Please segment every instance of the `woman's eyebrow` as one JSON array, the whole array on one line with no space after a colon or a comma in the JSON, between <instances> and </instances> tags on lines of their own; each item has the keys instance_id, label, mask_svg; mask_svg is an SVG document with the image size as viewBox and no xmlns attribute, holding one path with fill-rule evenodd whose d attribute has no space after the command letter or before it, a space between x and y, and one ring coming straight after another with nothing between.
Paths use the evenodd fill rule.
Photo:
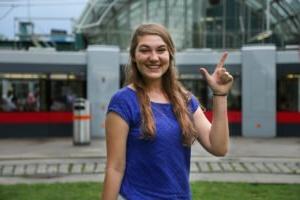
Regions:
<instances>
[{"instance_id":1,"label":"woman's eyebrow","mask_svg":"<svg viewBox=\"0 0 300 200\"><path fill-rule=\"evenodd\" d=\"M150 48L151 48L151 46L146 44L143 44L139 45L139 48L143 47ZM166 46L167 45L164 44L160 45L156 47L153 48L166 48Z\"/></svg>"},{"instance_id":2,"label":"woman's eyebrow","mask_svg":"<svg viewBox=\"0 0 300 200\"><path fill-rule=\"evenodd\" d=\"M150 46L145 44L141 44L140 46L139 44L139 48L144 47L150 48Z\"/></svg>"}]
</instances>

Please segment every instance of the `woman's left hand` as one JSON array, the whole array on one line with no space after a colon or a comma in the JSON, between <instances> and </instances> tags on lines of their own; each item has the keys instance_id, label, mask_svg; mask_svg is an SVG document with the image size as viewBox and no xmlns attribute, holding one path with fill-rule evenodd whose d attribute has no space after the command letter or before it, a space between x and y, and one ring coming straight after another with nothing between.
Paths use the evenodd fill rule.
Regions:
<instances>
[{"instance_id":1,"label":"woman's left hand","mask_svg":"<svg viewBox=\"0 0 300 200\"><path fill-rule=\"evenodd\" d=\"M228 94L229 91L232 86L233 82L233 78L231 74L228 72L224 66L225 61L228 55L228 53L226 52L224 52L219 63L217 65L213 73L211 74L209 74L207 70L204 68L199 69L206 79L209 86L212 90L214 94Z\"/></svg>"}]
</instances>

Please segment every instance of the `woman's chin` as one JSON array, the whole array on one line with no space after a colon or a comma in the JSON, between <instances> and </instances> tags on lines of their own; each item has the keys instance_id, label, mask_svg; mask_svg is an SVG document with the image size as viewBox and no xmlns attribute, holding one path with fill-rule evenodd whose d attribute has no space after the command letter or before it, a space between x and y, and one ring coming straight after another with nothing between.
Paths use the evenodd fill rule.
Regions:
<instances>
[{"instance_id":1,"label":"woman's chin","mask_svg":"<svg viewBox=\"0 0 300 200\"><path fill-rule=\"evenodd\" d=\"M150 74L146 74L148 75L144 76L145 79L154 81L157 80L161 79L162 78L162 74L160 73L152 73Z\"/></svg>"}]
</instances>

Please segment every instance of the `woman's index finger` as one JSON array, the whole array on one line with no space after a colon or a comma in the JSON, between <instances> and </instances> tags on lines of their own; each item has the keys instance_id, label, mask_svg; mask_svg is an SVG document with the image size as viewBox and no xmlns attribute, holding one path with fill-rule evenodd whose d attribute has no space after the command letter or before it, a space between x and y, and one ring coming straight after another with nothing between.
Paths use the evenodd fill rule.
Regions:
<instances>
[{"instance_id":1,"label":"woman's index finger","mask_svg":"<svg viewBox=\"0 0 300 200\"><path fill-rule=\"evenodd\" d=\"M222 55L222 56L219 63L217 64L217 68L222 68L223 67L228 55L228 52L224 52Z\"/></svg>"}]
</instances>

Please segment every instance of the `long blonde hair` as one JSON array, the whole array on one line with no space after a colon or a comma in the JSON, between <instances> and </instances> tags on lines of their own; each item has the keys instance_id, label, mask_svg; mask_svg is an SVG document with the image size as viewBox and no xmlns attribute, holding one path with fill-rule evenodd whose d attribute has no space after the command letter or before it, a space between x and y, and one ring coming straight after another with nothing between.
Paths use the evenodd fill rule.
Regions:
<instances>
[{"instance_id":1,"label":"long blonde hair","mask_svg":"<svg viewBox=\"0 0 300 200\"><path fill-rule=\"evenodd\" d=\"M137 65L134 59L139 37L147 35L156 35L162 38L165 43L166 43L170 57L170 65L165 73L162 77L162 85L163 89L167 96L170 102L173 106L173 110L177 119L182 130L182 134L183 144L189 146L192 144L195 139L195 130L190 111L188 109L188 102L191 96L185 89L177 79L177 70L176 70L174 57L175 53L175 47L171 37L168 31L162 25L156 24L141 24L135 31L132 36L130 48L130 59L129 64L127 67L126 84L133 84L137 92L138 99L140 104L141 114L141 126L142 134L143 138L150 139L155 137L156 130L153 118L153 113L151 107L150 97L146 93L146 85L143 78L141 74L137 69Z\"/></svg>"}]
</instances>

